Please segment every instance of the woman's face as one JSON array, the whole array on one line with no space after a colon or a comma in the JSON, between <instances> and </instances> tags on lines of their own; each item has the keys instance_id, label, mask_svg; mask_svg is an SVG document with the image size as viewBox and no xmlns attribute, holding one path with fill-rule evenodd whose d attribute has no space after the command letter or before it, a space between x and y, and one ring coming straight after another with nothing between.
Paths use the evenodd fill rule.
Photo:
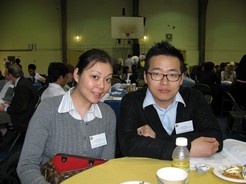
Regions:
<instances>
[{"instance_id":1,"label":"woman's face","mask_svg":"<svg viewBox=\"0 0 246 184\"><path fill-rule=\"evenodd\" d=\"M99 102L102 97L108 92L111 86L111 81L113 73L113 71L112 66L108 63L96 62L92 67L86 68L83 71L81 75L78 75L78 68L75 69L74 74L74 78L77 83L76 91L77 89L79 94L86 102L93 103L93 104Z\"/></svg>"}]
</instances>

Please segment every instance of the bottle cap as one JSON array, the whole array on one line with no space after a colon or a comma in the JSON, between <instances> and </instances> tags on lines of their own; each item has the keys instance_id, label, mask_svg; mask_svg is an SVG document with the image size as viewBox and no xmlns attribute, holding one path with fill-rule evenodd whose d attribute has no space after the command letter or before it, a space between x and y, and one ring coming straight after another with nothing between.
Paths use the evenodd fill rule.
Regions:
<instances>
[{"instance_id":1,"label":"bottle cap","mask_svg":"<svg viewBox=\"0 0 246 184\"><path fill-rule=\"evenodd\" d=\"M179 146L187 146L188 144L187 138L183 137L180 137L176 138L176 145Z\"/></svg>"}]
</instances>

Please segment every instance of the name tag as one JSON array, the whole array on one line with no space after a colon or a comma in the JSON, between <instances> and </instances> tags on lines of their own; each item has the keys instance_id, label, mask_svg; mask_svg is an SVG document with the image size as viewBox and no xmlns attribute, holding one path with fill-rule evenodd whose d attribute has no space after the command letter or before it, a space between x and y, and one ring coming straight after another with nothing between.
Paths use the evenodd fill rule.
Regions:
<instances>
[{"instance_id":1,"label":"name tag","mask_svg":"<svg viewBox=\"0 0 246 184\"><path fill-rule=\"evenodd\" d=\"M92 149L106 145L107 145L107 142L105 133L101 133L101 134L94 135L89 137L90 139L91 147Z\"/></svg>"},{"instance_id":2,"label":"name tag","mask_svg":"<svg viewBox=\"0 0 246 184\"><path fill-rule=\"evenodd\" d=\"M194 131L193 125L193 121L191 120L187 121L178 123L175 124L175 128L176 134L179 134L189 132Z\"/></svg>"},{"instance_id":3,"label":"name tag","mask_svg":"<svg viewBox=\"0 0 246 184\"><path fill-rule=\"evenodd\" d=\"M9 84L10 89L11 88L14 88L14 85L13 84Z\"/></svg>"}]
</instances>

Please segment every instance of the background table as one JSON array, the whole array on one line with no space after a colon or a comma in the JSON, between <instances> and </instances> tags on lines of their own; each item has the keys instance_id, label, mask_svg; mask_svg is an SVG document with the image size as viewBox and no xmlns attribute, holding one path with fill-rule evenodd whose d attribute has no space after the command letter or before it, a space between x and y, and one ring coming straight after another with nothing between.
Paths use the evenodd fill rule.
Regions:
<instances>
[{"instance_id":1,"label":"background table","mask_svg":"<svg viewBox=\"0 0 246 184\"><path fill-rule=\"evenodd\" d=\"M120 184L121 182L134 180L141 181L146 181L152 184L157 184L157 180L156 173L157 170L163 167L167 167L171 166L171 161L167 161L155 159L145 158L124 157L124 158L113 159L103 164L90 169L76 175L64 181L62 184L75 184L79 183L92 184ZM190 171L189 178L189 184L230 184L231 182L223 180L214 175L212 169L211 169L203 175L195 171L194 170Z\"/></svg>"}]
</instances>

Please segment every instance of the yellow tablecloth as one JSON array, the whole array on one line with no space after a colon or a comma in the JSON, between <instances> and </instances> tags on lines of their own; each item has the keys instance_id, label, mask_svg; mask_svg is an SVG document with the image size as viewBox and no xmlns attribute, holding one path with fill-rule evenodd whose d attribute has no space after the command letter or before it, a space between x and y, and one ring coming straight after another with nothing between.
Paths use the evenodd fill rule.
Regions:
<instances>
[{"instance_id":1,"label":"yellow tablecloth","mask_svg":"<svg viewBox=\"0 0 246 184\"><path fill-rule=\"evenodd\" d=\"M162 160L146 158L123 157L123 158L113 159L101 165L92 168L76 175L64 181L63 184L82 184L80 183L87 184L120 184L121 182L134 180L145 181L149 182L152 184L157 184L156 172L159 168L171 166L171 162ZM189 184L228 184L232 182L223 180L214 175L212 169L211 169L203 175L195 171L190 171L189 180Z\"/></svg>"}]
</instances>

